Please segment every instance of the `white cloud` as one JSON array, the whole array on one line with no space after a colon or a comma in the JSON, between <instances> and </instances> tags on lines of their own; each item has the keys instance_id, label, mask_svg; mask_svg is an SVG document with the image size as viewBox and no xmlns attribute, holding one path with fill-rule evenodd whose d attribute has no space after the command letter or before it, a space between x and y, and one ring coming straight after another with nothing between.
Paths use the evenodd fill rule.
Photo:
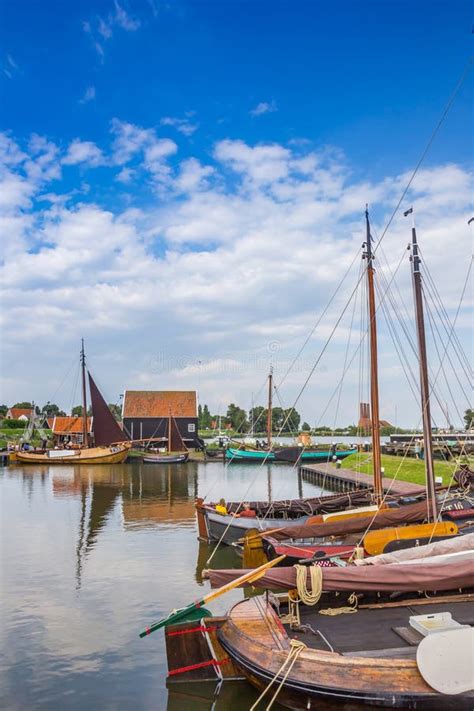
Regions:
<instances>
[{"instance_id":1,"label":"white cloud","mask_svg":"<svg viewBox=\"0 0 474 711\"><path fill-rule=\"evenodd\" d=\"M93 168L104 164L105 160L101 150L97 146L96 144L90 141L81 141L80 139L76 139L69 145L67 153L62 160L63 165L71 165L86 164Z\"/></svg>"},{"instance_id":2,"label":"white cloud","mask_svg":"<svg viewBox=\"0 0 474 711\"><path fill-rule=\"evenodd\" d=\"M6 54L6 60L3 66L2 70L5 76L10 79L13 79L14 75L20 73L20 68L16 62L13 58L11 54Z\"/></svg>"},{"instance_id":3,"label":"white cloud","mask_svg":"<svg viewBox=\"0 0 474 711\"><path fill-rule=\"evenodd\" d=\"M154 141L155 137L153 130L145 129L130 123L114 118L111 123L111 130L115 137L112 147L113 151L113 158L116 164L125 164L133 157L144 149L144 147Z\"/></svg>"},{"instance_id":4,"label":"white cloud","mask_svg":"<svg viewBox=\"0 0 474 711\"><path fill-rule=\"evenodd\" d=\"M20 69L19 68L17 64L14 60L13 57L9 54L7 54L7 62L12 69L16 70Z\"/></svg>"},{"instance_id":5,"label":"white cloud","mask_svg":"<svg viewBox=\"0 0 474 711\"><path fill-rule=\"evenodd\" d=\"M181 162L179 175L174 182L174 186L177 191L185 193L190 193L206 189L208 186L208 182L207 178L211 176L215 171L211 166L203 166L196 158L190 158Z\"/></svg>"},{"instance_id":6,"label":"white cloud","mask_svg":"<svg viewBox=\"0 0 474 711\"><path fill-rule=\"evenodd\" d=\"M84 32L90 36L93 45L102 60L105 54L103 43L107 42L113 37L115 28L119 28L128 32L132 32L138 30L141 25L140 19L130 16L123 6L121 6L117 0L114 0L114 11L109 13L106 17L97 16L92 20L84 21L82 24Z\"/></svg>"},{"instance_id":7,"label":"white cloud","mask_svg":"<svg viewBox=\"0 0 474 711\"><path fill-rule=\"evenodd\" d=\"M103 39L107 39L111 38L113 33L112 30L111 25L107 22L101 17L99 17L98 22L98 27L97 29L99 33L103 38Z\"/></svg>"},{"instance_id":8,"label":"white cloud","mask_svg":"<svg viewBox=\"0 0 474 711\"><path fill-rule=\"evenodd\" d=\"M133 179L136 174L136 171L130 168L124 167L117 175L115 179L119 182L126 184L130 183Z\"/></svg>"},{"instance_id":9,"label":"white cloud","mask_svg":"<svg viewBox=\"0 0 474 711\"><path fill-rule=\"evenodd\" d=\"M142 160L141 168L151 174L152 180L156 186L162 186L171 182L171 170L167 163L167 159L178 152L178 145L169 138L158 138L153 129L145 129L139 126L116 119L112 121L111 131L115 136L112 146L114 163L123 166L133 160ZM121 182L127 182L135 173L123 171L116 178Z\"/></svg>"},{"instance_id":10,"label":"white cloud","mask_svg":"<svg viewBox=\"0 0 474 711\"><path fill-rule=\"evenodd\" d=\"M0 132L0 165L17 165L25 160L27 156L24 152L22 152L16 142L6 133Z\"/></svg>"},{"instance_id":11,"label":"white cloud","mask_svg":"<svg viewBox=\"0 0 474 711\"><path fill-rule=\"evenodd\" d=\"M91 85L87 87L82 97L79 101L80 104L85 104L95 99L96 95L96 91L95 87Z\"/></svg>"},{"instance_id":12,"label":"white cloud","mask_svg":"<svg viewBox=\"0 0 474 711\"><path fill-rule=\"evenodd\" d=\"M249 112L251 116L256 117L263 115L263 114L276 112L278 109L275 101L273 100L270 102L260 102Z\"/></svg>"},{"instance_id":13,"label":"white cloud","mask_svg":"<svg viewBox=\"0 0 474 711\"><path fill-rule=\"evenodd\" d=\"M193 114L191 111L191 115L187 118L182 119L174 117L163 117L160 121L160 125L165 126L170 126L174 128L179 132L188 137L192 135L198 128L198 124L195 123L189 120Z\"/></svg>"},{"instance_id":14,"label":"white cloud","mask_svg":"<svg viewBox=\"0 0 474 711\"><path fill-rule=\"evenodd\" d=\"M51 203L34 203L44 192L44 183L55 180L60 160L55 144L35 135L26 150L7 135L0 135L2 221L0 230L9 237L3 270L4 369L9 375L4 397L18 401L22 386L39 401L49 398L58 370L48 357L50 339L60 332L55 363L65 361L76 347L78 329L85 333L99 357L105 361L109 352L121 353L121 359L103 373L106 388L115 391L142 381L153 387L196 387L196 364L200 359L201 395L215 410L222 396L244 405L263 379L271 357L279 379L364 240L363 212L366 200L373 204L374 235L379 233L398 196L407 176L390 175L374 183L353 178L345 162L332 154L276 144L249 145L241 141L220 141L214 148L215 163L208 165L190 157L173 166L166 162L177 153L177 144L135 124L115 122L114 162L109 162L110 178L126 183L148 171L137 210L132 198L126 209L111 210L76 195L64 201L56 189ZM451 315L455 312L464 272L446 270L447 234L451 262L464 265L471 248L467 223L472 176L459 165L440 165L420 171L406 204L414 203L425 262ZM399 372L387 331L380 318L382 415L393 420L392 403L398 403L398 420L416 424L412 397ZM315 422L340 375L349 327L350 313L299 408L306 420ZM319 328L307 352L281 393L285 403L290 404L309 370L320 345L329 334L358 273L358 259L353 274ZM410 231L408 221L397 217L383 244L393 269L404 255ZM95 144L77 139L69 148L65 160L76 162L100 160L103 152ZM340 423L348 423L357 417L358 377L348 375L349 396L341 405ZM401 291L411 305L409 262L405 260L396 279ZM170 188L159 199L144 200L150 176ZM20 355L35 344L35 361L19 369ZM377 260L377 273L387 270L381 251ZM459 333L467 345L468 322ZM459 323L465 324L467 310L462 308ZM27 319L28 329L15 328Z\"/></svg>"},{"instance_id":15,"label":"white cloud","mask_svg":"<svg viewBox=\"0 0 474 711\"><path fill-rule=\"evenodd\" d=\"M252 147L240 140L224 140L217 143L214 152L216 159L228 165L235 171L245 176L253 182L259 184L272 183L288 176L290 167L291 152L286 148L277 144L265 144Z\"/></svg>"},{"instance_id":16,"label":"white cloud","mask_svg":"<svg viewBox=\"0 0 474 711\"><path fill-rule=\"evenodd\" d=\"M114 0L115 10L115 14L113 17L113 21L119 26L123 29L127 31L135 31L139 28L141 24L139 20L130 16L118 2L117 0Z\"/></svg>"}]
</instances>

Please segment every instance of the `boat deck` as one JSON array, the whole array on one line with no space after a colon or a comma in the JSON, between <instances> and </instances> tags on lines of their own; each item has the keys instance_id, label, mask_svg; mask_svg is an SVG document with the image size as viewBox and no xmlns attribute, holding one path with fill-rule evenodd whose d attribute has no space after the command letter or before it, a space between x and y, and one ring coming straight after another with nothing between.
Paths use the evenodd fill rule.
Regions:
<instances>
[{"instance_id":1,"label":"boat deck","mask_svg":"<svg viewBox=\"0 0 474 711\"><path fill-rule=\"evenodd\" d=\"M301 625L308 625L312 628L305 632L291 630L288 625L284 626L289 637L303 641L308 647L324 651L331 651L328 642L335 652L346 655L357 656L363 651L365 656L378 656L382 651L384 657L393 655L399 658L415 658L417 645L423 636L410 627L409 617L413 615L432 614L450 611L454 619L462 624L474 625L474 607L472 602L447 602L412 606L408 605L400 607L372 609L360 609L357 613L332 616L320 615L317 610L300 605Z\"/></svg>"},{"instance_id":2,"label":"boat deck","mask_svg":"<svg viewBox=\"0 0 474 711\"><path fill-rule=\"evenodd\" d=\"M328 708L320 703L340 701L348 704L345 708L364 709L368 706L437 711L473 711L474 692L450 695L440 694L423 678L417 665L416 654L421 635L409 626L409 616L449 611L458 623L472 624L474 615L471 598L464 595L457 600L447 595L425 605L422 598L406 601L399 605L371 605L369 609L359 609L357 613L332 616L319 615L317 610L301 607L301 623L311 626L307 633L297 632L284 625L263 596L238 603L231 609L228 620L218 632L218 640L238 668L260 690L267 688L271 681L280 675L283 665L287 664L293 639L305 643L282 679L278 700L285 706L296 709L313 709Z\"/></svg>"},{"instance_id":3,"label":"boat deck","mask_svg":"<svg viewBox=\"0 0 474 711\"><path fill-rule=\"evenodd\" d=\"M342 467L338 468L331 464L305 464L301 466L301 473L304 480L323 486L336 491L352 491L358 489L368 489L373 488L373 476L360 472L356 472ZM408 482L396 480L386 477L382 477L382 484L383 490L397 496L410 496L417 495L425 491L424 487Z\"/></svg>"},{"instance_id":4,"label":"boat deck","mask_svg":"<svg viewBox=\"0 0 474 711\"><path fill-rule=\"evenodd\" d=\"M471 600L438 602L412 605L408 604L395 607L379 607L373 606L369 609L359 609L357 613L332 616L320 615L318 610L327 607L324 602L315 609L300 604L301 627L307 626L305 630L295 631L287 624L283 624L266 605L265 595L250 599L232 609L231 618L243 632L247 633L266 647L287 650L291 639L303 641L309 648L325 652L334 652L349 656L392 656L400 658L414 658L417 646L423 637L409 625L409 616L431 614L450 611L454 620L462 624L474 625L474 606ZM332 605L328 601L327 608Z\"/></svg>"}]
</instances>

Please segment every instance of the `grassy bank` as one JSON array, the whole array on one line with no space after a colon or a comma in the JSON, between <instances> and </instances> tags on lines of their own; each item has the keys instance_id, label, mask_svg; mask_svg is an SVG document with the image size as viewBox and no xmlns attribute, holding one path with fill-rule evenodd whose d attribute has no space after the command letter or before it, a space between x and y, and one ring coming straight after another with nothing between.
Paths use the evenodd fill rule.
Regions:
<instances>
[{"instance_id":1,"label":"grassy bank","mask_svg":"<svg viewBox=\"0 0 474 711\"><path fill-rule=\"evenodd\" d=\"M405 458L389 455L382 455L382 465L385 477L393 478L396 476L397 479L423 485L425 481L424 461L407 457ZM372 474L372 453L361 453L348 456L341 465L345 468L370 474ZM435 476L443 476L443 484L449 484L452 475L456 468L454 460L450 462L446 462L435 460L434 462Z\"/></svg>"}]
</instances>

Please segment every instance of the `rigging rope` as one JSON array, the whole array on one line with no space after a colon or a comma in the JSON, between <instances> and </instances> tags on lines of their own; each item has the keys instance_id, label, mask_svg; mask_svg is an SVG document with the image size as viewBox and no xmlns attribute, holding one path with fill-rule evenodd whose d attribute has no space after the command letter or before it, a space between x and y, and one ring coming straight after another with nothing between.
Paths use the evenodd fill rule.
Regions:
<instances>
[{"instance_id":1,"label":"rigging rope","mask_svg":"<svg viewBox=\"0 0 474 711\"><path fill-rule=\"evenodd\" d=\"M373 254L375 255L391 225L417 174L426 157L458 94L471 69L474 59L470 58L465 67L432 133L391 215L378 241L373 250ZM277 436L281 435L282 430L301 397L315 370L326 350L346 311L359 285L362 275L352 291L345 305L321 351L298 394L290 411ZM231 523L229 523L218 542L207 563L209 564L220 545ZM302 348L291 364L285 376L287 376L302 351ZM271 449L261 463L259 468L266 465ZM337 288L321 317L325 314L338 290ZM349 272L355 261L355 256L352 262L343 279ZM400 262L395 273L388 284L391 283L401 263ZM251 482L244 496L246 496L253 482ZM245 498L239 503L239 509L245 499ZM309 338L303 343L304 348ZM311 333L317 328L316 324Z\"/></svg>"},{"instance_id":2,"label":"rigging rope","mask_svg":"<svg viewBox=\"0 0 474 711\"><path fill-rule=\"evenodd\" d=\"M298 657L307 647L305 643L295 639L290 640L290 650L287 657L267 686L250 709L250 711L255 711L260 703L267 694L281 673L285 672L272 698L264 711L269 711L276 699L288 677Z\"/></svg>"}]
</instances>

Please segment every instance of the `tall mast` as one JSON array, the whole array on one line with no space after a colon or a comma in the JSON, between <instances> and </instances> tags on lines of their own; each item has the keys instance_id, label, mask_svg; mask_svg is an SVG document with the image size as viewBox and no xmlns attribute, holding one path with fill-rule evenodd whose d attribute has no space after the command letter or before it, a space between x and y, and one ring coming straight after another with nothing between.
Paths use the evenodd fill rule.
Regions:
<instances>
[{"instance_id":1,"label":"tall mast","mask_svg":"<svg viewBox=\"0 0 474 711\"><path fill-rule=\"evenodd\" d=\"M373 258L371 240L368 206L366 206L365 216L366 220L366 241L363 246L365 250L362 257L367 259L367 284L368 296L370 347L370 379L371 421L374 489L377 504L381 503L383 498L381 464L379 403L378 380L377 341L377 333L375 299Z\"/></svg>"},{"instance_id":2,"label":"tall mast","mask_svg":"<svg viewBox=\"0 0 474 711\"><path fill-rule=\"evenodd\" d=\"M431 423L429 382L427 360L423 302L423 291L415 224L413 216L412 235L412 253L410 258L412 265L412 277L414 296L417 332L420 376L420 388L423 426L425 473L426 478L428 513L428 518L436 522L437 514L433 458L432 436ZM413 213L413 207L405 213L406 216Z\"/></svg>"},{"instance_id":3,"label":"tall mast","mask_svg":"<svg viewBox=\"0 0 474 711\"><path fill-rule=\"evenodd\" d=\"M252 391L251 400L251 408L250 415L251 429L250 436L253 437L254 435L254 402L253 393Z\"/></svg>"},{"instance_id":4,"label":"tall mast","mask_svg":"<svg viewBox=\"0 0 474 711\"><path fill-rule=\"evenodd\" d=\"M169 409L168 428L168 453L171 453L171 423L172 425L171 418L171 406Z\"/></svg>"},{"instance_id":5,"label":"tall mast","mask_svg":"<svg viewBox=\"0 0 474 711\"><path fill-rule=\"evenodd\" d=\"M80 357L82 373L82 385L83 407L82 422L83 444L84 448L88 446L88 437L87 414L87 407L86 384L86 376L84 344L84 340L82 337L81 342L81 352Z\"/></svg>"},{"instance_id":6,"label":"tall mast","mask_svg":"<svg viewBox=\"0 0 474 711\"><path fill-rule=\"evenodd\" d=\"M274 367L270 366L270 370L268 378L268 401L267 424L267 437L268 449L271 449L272 443L272 401L273 379L273 368Z\"/></svg>"}]
</instances>

